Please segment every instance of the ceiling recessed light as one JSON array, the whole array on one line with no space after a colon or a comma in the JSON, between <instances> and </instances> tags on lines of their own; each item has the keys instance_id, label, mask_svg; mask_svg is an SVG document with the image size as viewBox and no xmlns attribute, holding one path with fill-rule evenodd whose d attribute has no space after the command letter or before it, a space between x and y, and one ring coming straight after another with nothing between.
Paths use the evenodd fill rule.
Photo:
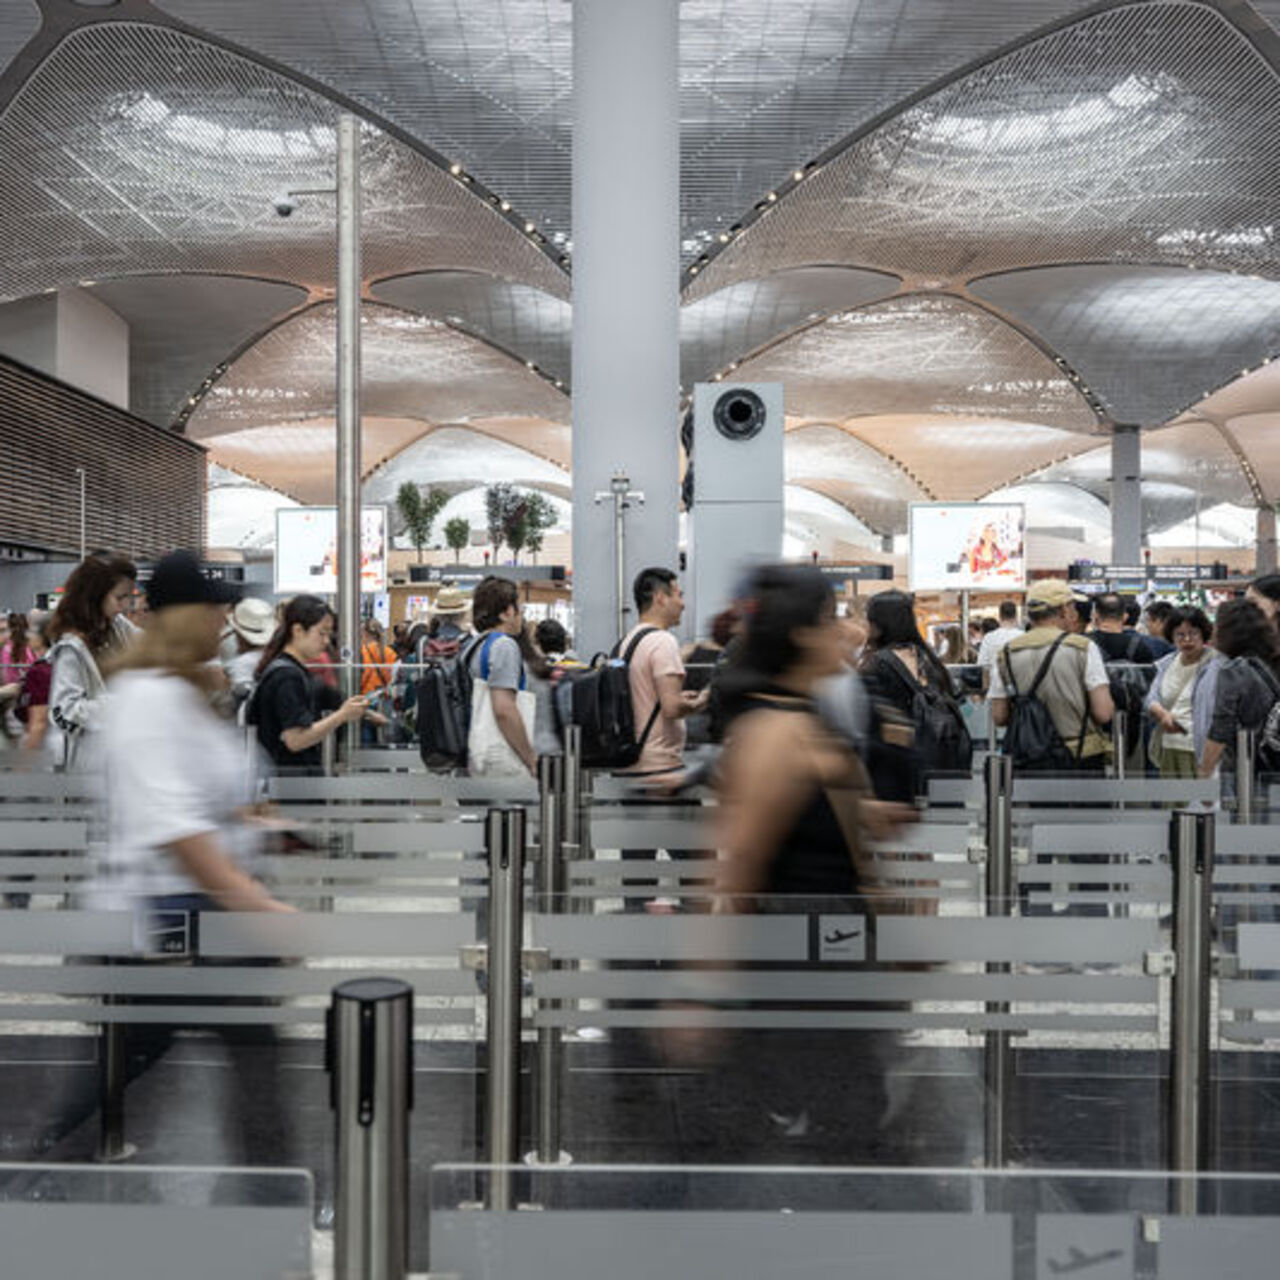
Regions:
<instances>
[{"instance_id":1,"label":"ceiling recessed light","mask_svg":"<svg viewBox=\"0 0 1280 1280\"><path fill-rule=\"evenodd\" d=\"M73 0L73 2L82 7L99 8L112 7L119 3L119 0Z\"/></svg>"}]
</instances>

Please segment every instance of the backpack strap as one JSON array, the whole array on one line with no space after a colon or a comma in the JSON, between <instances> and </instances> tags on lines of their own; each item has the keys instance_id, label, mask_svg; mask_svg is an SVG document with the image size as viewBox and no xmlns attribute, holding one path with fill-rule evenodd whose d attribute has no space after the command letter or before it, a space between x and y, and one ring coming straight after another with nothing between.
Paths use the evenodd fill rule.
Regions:
<instances>
[{"instance_id":1,"label":"backpack strap","mask_svg":"<svg viewBox=\"0 0 1280 1280\"><path fill-rule=\"evenodd\" d=\"M1130 634L1124 660L1131 663L1135 660L1135 656L1141 643L1141 639L1136 632Z\"/></svg>"},{"instance_id":2,"label":"backpack strap","mask_svg":"<svg viewBox=\"0 0 1280 1280\"><path fill-rule=\"evenodd\" d=\"M637 743L638 749L642 752L661 710L661 703L655 688L655 700L653 708ZM622 656L622 660L628 667L640 642L650 634L657 632L659 628L647 626L639 629ZM611 656L617 657L621 643L620 639L612 651Z\"/></svg>"}]
</instances>

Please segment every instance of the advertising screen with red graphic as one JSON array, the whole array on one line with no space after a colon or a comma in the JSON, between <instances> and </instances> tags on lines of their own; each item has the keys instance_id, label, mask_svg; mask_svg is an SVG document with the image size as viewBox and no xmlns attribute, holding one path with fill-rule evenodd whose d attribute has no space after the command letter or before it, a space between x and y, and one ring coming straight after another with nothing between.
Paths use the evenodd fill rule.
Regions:
<instances>
[{"instance_id":1,"label":"advertising screen with red graphic","mask_svg":"<svg viewBox=\"0 0 1280 1280\"><path fill-rule=\"evenodd\" d=\"M909 580L912 591L982 591L1023 590L1026 585L1026 544L1025 507L1019 504L960 503L956 504L913 504L910 509Z\"/></svg>"}]
</instances>

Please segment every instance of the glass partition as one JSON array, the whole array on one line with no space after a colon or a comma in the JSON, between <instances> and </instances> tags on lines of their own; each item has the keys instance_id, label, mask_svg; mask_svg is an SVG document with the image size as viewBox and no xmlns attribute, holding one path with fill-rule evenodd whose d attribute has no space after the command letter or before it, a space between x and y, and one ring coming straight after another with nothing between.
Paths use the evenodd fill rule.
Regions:
<instances>
[{"instance_id":1,"label":"glass partition","mask_svg":"<svg viewBox=\"0 0 1280 1280\"><path fill-rule=\"evenodd\" d=\"M658 1274L693 1278L802 1275L820 1280L952 1280L959 1276L996 1280L1025 1280L1076 1275L1112 1280L1201 1280L1210 1275L1242 1280L1271 1274L1280 1240L1280 1179L1219 1177L1184 1180L1129 1173L985 1173L962 1169L881 1170L711 1169L689 1168L439 1169L432 1175L431 1268L467 1280L572 1280L606 1274L616 1280L640 1280ZM497 1179L507 1179L514 1209L495 1212L484 1207ZM1172 1206L1190 1199L1198 1214L1173 1213Z\"/></svg>"},{"instance_id":2,"label":"glass partition","mask_svg":"<svg viewBox=\"0 0 1280 1280\"><path fill-rule=\"evenodd\" d=\"M3 1241L3 1273L26 1280L64 1280L81 1275L110 1280L223 1280L227 1277L311 1277L313 1196L310 1176L301 1170L0 1164L0 1237Z\"/></svg>"}]
</instances>

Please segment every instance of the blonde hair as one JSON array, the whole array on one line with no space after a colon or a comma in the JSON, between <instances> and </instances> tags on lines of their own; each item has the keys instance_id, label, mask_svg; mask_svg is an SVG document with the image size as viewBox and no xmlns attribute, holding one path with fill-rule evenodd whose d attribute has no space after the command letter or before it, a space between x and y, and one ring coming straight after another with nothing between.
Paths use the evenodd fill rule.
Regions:
<instances>
[{"instance_id":1,"label":"blonde hair","mask_svg":"<svg viewBox=\"0 0 1280 1280\"><path fill-rule=\"evenodd\" d=\"M124 670L155 669L162 670L187 680L204 693L216 687L218 674L208 665L218 654L219 634L209 624L208 611L212 606L200 603L168 606L152 614L144 631L116 662L110 663L108 675Z\"/></svg>"}]
</instances>

